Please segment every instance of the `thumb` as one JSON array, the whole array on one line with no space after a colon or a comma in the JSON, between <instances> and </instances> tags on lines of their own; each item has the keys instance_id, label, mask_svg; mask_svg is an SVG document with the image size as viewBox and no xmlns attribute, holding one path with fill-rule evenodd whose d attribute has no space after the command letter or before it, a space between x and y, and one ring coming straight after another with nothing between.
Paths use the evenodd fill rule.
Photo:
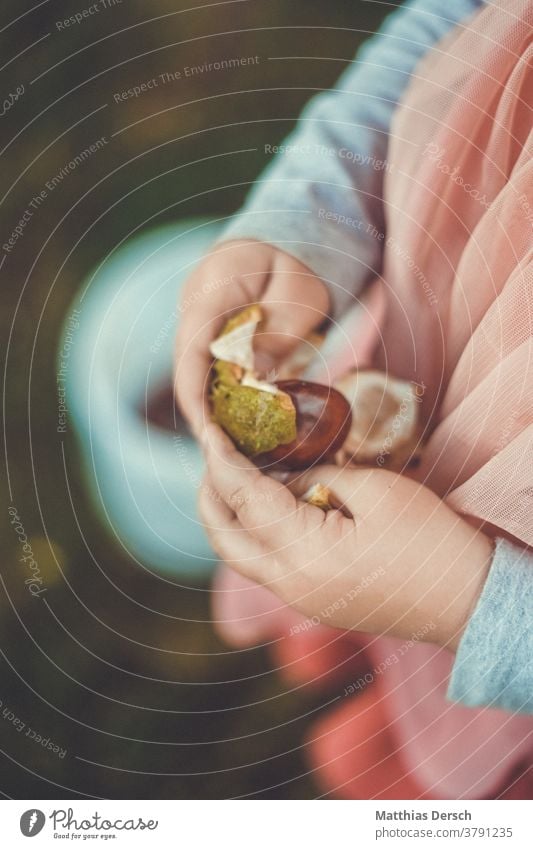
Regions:
<instances>
[{"instance_id":1,"label":"thumb","mask_svg":"<svg viewBox=\"0 0 533 849\"><path fill-rule=\"evenodd\" d=\"M325 283L297 260L280 251L276 255L270 278L260 303L264 313L264 321L259 331L254 338L254 345L259 371L264 372L281 362L316 328L328 317L329 305L329 296Z\"/></svg>"}]
</instances>

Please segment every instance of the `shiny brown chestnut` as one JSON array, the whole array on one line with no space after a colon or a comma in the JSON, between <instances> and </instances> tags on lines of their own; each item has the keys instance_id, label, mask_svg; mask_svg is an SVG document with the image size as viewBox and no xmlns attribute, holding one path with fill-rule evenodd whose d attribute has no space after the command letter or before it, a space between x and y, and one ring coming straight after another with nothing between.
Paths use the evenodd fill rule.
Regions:
<instances>
[{"instance_id":1,"label":"shiny brown chestnut","mask_svg":"<svg viewBox=\"0 0 533 849\"><path fill-rule=\"evenodd\" d=\"M276 384L278 389L288 394L293 401L296 411L297 438L290 443L281 445L272 451L262 454L255 458L256 463L261 466L271 464L281 469L290 470L299 470L311 467L320 461L325 462L342 446L350 430L352 419L351 406L340 392L328 386L307 381L295 380L281 380Z\"/></svg>"}]
</instances>

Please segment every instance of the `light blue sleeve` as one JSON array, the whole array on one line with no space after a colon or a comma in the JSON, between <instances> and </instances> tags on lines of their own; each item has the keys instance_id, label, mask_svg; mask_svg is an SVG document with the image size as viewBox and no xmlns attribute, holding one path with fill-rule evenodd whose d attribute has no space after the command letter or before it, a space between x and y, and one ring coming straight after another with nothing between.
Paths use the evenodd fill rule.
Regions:
<instances>
[{"instance_id":1,"label":"light blue sleeve","mask_svg":"<svg viewBox=\"0 0 533 849\"><path fill-rule=\"evenodd\" d=\"M383 243L376 235L385 231L382 198L384 172L391 167L387 160L388 135L393 114L415 67L423 56L460 21L466 22L484 4L482 0L410 0L388 17L378 34L365 43L333 88L313 98L302 113L296 128L283 144L282 149L254 185L245 205L225 230L222 239L251 238L271 243L291 254L308 266L329 285L334 315L339 316L369 278L380 271Z\"/></svg>"},{"instance_id":2,"label":"light blue sleeve","mask_svg":"<svg viewBox=\"0 0 533 849\"><path fill-rule=\"evenodd\" d=\"M471 707L485 706L517 712L533 713L533 554L504 540L498 539L491 567L481 595L460 642L452 672L447 697Z\"/></svg>"}]
</instances>

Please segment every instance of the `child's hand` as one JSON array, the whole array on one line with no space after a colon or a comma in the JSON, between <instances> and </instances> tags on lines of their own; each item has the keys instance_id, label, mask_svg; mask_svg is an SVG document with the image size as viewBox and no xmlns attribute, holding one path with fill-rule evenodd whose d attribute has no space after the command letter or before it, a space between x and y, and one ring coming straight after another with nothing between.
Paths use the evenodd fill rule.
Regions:
<instances>
[{"instance_id":1,"label":"child's hand","mask_svg":"<svg viewBox=\"0 0 533 849\"><path fill-rule=\"evenodd\" d=\"M454 649L485 581L493 548L489 539L448 508L432 491L409 479L380 469L357 469L341 470L334 466L320 466L295 479L288 487L260 473L216 426L210 425L205 440L208 468L206 480L200 494L200 510L214 548L230 566L257 582L267 585L284 601L310 617L318 616L326 625L405 637L423 633L426 639ZM318 480L329 486L354 516L353 521L338 511L324 512L318 508L298 501L293 492L301 493Z\"/></svg>"},{"instance_id":2,"label":"child's hand","mask_svg":"<svg viewBox=\"0 0 533 849\"><path fill-rule=\"evenodd\" d=\"M252 303L262 303L265 307L265 324L254 340L259 366L265 370L272 368L286 356L292 348L326 317L329 307L329 297L325 284L301 263L289 255L267 244L256 241L234 241L221 244L214 252L208 255L193 273L185 287L181 304L181 319L177 340L177 359L175 381L177 399L196 436L200 435L204 422L209 419L205 406L205 389L211 361L208 345L217 335L226 319L234 312Z\"/></svg>"}]
</instances>

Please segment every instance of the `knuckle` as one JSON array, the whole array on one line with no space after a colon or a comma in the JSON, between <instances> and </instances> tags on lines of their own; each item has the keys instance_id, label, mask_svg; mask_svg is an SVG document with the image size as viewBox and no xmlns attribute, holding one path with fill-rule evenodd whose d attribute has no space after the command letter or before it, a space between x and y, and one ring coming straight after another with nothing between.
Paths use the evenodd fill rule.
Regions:
<instances>
[{"instance_id":1,"label":"knuckle","mask_svg":"<svg viewBox=\"0 0 533 849\"><path fill-rule=\"evenodd\" d=\"M269 482L265 482L262 475L258 474L252 480L251 485L238 487L232 492L230 505L241 521L246 524L250 525L259 526L267 520L269 504L273 501L273 496L269 486Z\"/></svg>"},{"instance_id":2,"label":"knuckle","mask_svg":"<svg viewBox=\"0 0 533 849\"><path fill-rule=\"evenodd\" d=\"M243 485L239 485L229 494L228 505L239 518L239 519L249 521L253 519L254 510L253 509L255 495L249 488Z\"/></svg>"},{"instance_id":3,"label":"knuckle","mask_svg":"<svg viewBox=\"0 0 533 849\"><path fill-rule=\"evenodd\" d=\"M202 514L206 514L211 506L212 501L216 499L217 494L209 483L204 480L201 484L198 491L198 509Z\"/></svg>"}]
</instances>

